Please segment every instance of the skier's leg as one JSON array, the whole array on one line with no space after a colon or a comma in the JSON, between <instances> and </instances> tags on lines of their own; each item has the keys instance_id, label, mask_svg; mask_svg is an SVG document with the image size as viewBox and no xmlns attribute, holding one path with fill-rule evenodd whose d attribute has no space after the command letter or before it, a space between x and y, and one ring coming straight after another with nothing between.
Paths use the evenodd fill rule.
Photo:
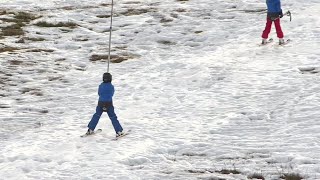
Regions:
<instances>
[{"instance_id":1,"label":"skier's leg","mask_svg":"<svg viewBox=\"0 0 320 180\"><path fill-rule=\"evenodd\" d=\"M271 22L270 18L267 17L267 21L266 24L265 29L262 34L262 38L265 39L267 39L269 34L271 30L272 24L272 20Z\"/></svg>"},{"instance_id":2,"label":"skier's leg","mask_svg":"<svg viewBox=\"0 0 320 180\"><path fill-rule=\"evenodd\" d=\"M124 131L123 130L123 129L118 120L116 115L114 111L114 107L112 106L109 107L107 112L109 117L111 121L113 126L116 133Z\"/></svg>"},{"instance_id":3,"label":"skier's leg","mask_svg":"<svg viewBox=\"0 0 320 180\"><path fill-rule=\"evenodd\" d=\"M88 125L88 128L92 130L94 130L96 127L103 112L102 108L98 106L96 108L96 112L93 116L91 120Z\"/></svg>"},{"instance_id":4,"label":"skier's leg","mask_svg":"<svg viewBox=\"0 0 320 180\"><path fill-rule=\"evenodd\" d=\"M275 26L277 34L277 37L281 39L285 36L284 35L282 31L282 29L280 23L280 19L279 17L276 21L275 19Z\"/></svg>"}]
</instances>

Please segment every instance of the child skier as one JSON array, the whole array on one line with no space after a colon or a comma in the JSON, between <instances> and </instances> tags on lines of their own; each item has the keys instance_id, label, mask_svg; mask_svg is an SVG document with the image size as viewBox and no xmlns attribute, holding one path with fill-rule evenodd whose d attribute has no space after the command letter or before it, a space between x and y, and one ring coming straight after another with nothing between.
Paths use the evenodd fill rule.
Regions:
<instances>
[{"instance_id":1,"label":"child skier","mask_svg":"<svg viewBox=\"0 0 320 180\"><path fill-rule=\"evenodd\" d=\"M284 40L283 38L284 36L281 27L280 22L280 18L284 17L283 16L283 13L281 8L281 4L280 0L266 0L267 7L268 9L266 27L265 25L265 29L262 34L262 44L266 44L268 36L271 30L273 20L275 25L277 36L279 39L279 45L280 45L284 44Z\"/></svg>"},{"instance_id":2,"label":"child skier","mask_svg":"<svg viewBox=\"0 0 320 180\"><path fill-rule=\"evenodd\" d=\"M112 99L114 92L114 87L111 83L112 79L112 75L109 73L104 73L103 76L103 82L99 85L98 94L99 95L98 106L96 107L96 111L88 125L88 130L86 134L87 135L93 134L97 124L103 112L107 112L108 115L111 121L113 126L116 133L116 137L122 136L123 134L123 129L119 122L115 113Z\"/></svg>"}]
</instances>

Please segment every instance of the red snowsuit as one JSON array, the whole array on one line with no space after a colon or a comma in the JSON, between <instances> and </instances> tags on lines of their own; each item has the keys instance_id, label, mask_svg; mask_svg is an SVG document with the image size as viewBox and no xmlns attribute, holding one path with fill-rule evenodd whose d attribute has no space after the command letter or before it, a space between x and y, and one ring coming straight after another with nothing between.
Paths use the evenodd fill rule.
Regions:
<instances>
[{"instance_id":1,"label":"red snowsuit","mask_svg":"<svg viewBox=\"0 0 320 180\"><path fill-rule=\"evenodd\" d=\"M267 39L269 34L271 30L272 24L273 21L268 17L267 16L267 20L266 24L264 32L263 30L262 38ZM275 26L277 35L278 38L283 38L284 36L284 35L281 28L280 22L280 18L279 18L275 20L274 21Z\"/></svg>"}]
</instances>

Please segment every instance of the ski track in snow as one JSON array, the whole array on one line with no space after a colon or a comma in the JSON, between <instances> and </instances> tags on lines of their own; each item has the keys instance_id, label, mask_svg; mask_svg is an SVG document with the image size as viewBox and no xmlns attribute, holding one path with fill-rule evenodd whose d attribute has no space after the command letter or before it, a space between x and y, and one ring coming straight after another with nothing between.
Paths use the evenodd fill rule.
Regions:
<instances>
[{"instance_id":1,"label":"ski track in snow","mask_svg":"<svg viewBox=\"0 0 320 180\"><path fill-rule=\"evenodd\" d=\"M44 17L34 21L46 20L50 22L71 21L80 25L68 33L65 28L42 28L30 25L25 27L27 36L46 38L43 42L14 43L20 38L10 37L1 40L1 45L25 48L47 48L55 52L27 52L21 49L16 53L1 52L0 93L0 144L0 177L6 179L243 179L254 173L260 173L267 179L278 179L282 173L299 173L307 179L320 179L319 133L320 99L319 74L315 73L319 68L320 23L318 15L320 4L315 0L287 2L283 0L283 9L290 9L293 13L293 22L283 17L282 24L285 35L293 41L284 47L276 45L277 41L262 47L258 46L264 25L265 12L247 12L242 10L265 9L264 3L257 0L237 1L171 1L116 1L112 45L113 53L120 55L130 55L135 58L123 62L110 64L116 90L114 101L117 114L124 128L133 130L131 134L117 141L110 141L115 135L107 115L103 115L97 128L102 128L103 132L91 137L83 138L78 137L86 131L86 126L94 112L97 101L97 88L107 67L106 62L89 62L91 54L107 54L109 19L96 17L110 13L110 6L104 1L47 1L25 1L1 1L2 8L13 10L28 10ZM217 172L224 169L239 170L241 174L224 174ZM124 16L128 9L139 9L141 14ZM270 36L277 39L273 28ZM316 70L310 74L309 68Z\"/></svg>"}]
</instances>

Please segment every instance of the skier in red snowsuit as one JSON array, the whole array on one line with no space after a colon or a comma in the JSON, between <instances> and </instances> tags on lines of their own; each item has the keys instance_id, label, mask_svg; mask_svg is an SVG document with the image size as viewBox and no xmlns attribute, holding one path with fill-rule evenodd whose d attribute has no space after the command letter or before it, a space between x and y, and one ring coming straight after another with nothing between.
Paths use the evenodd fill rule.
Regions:
<instances>
[{"instance_id":1,"label":"skier in red snowsuit","mask_svg":"<svg viewBox=\"0 0 320 180\"><path fill-rule=\"evenodd\" d=\"M284 38L283 40L284 35L281 28L280 22L280 18L284 17L283 16L283 13L281 8L281 4L280 0L266 0L267 8L268 6L267 20L266 24L265 29L262 34L262 44L266 44L268 36L271 30L272 24L272 22L274 22L276 30L277 36L279 39L279 45L285 44L284 43Z\"/></svg>"}]
</instances>

